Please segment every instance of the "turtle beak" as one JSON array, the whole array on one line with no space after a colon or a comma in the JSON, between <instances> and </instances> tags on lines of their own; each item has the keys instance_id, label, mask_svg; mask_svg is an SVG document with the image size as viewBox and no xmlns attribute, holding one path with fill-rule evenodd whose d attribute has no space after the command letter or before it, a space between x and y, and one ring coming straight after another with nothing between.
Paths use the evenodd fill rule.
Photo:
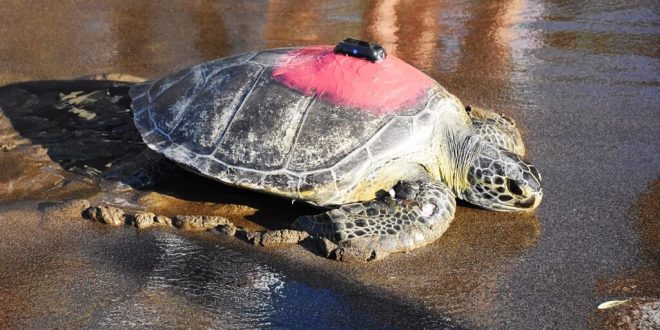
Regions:
<instances>
[{"instance_id":1,"label":"turtle beak","mask_svg":"<svg viewBox=\"0 0 660 330\"><path fill-rule=\"evenodd\" d=\"M530 195L527 199L520 201L515 202L514 205L520 209L526 210L527 211L531 211L537 208L540 204L542 200L543 195L542 191L537 191L539 192L534 192L530 194Z\"/></svg>"}]
</instances>

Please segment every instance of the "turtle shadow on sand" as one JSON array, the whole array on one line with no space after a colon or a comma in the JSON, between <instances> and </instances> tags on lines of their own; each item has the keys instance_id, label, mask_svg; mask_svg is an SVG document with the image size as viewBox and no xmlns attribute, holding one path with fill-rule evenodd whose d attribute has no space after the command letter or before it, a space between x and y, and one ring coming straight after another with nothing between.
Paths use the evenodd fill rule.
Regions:
<instances>
[{"instance_id":1,"label":"turtle shadow on sand","mask_svg":"<svg viewBox=\"0 0 660 330\"><path fill-rule=\"evenodd\" d=\"M128 159L140 157L141 153L148 149L134 125L129 99L121 100L115 104L105 104L106 97L94 97L98 93L120 97L126 94L132 83L94 80L64 80L60 81L30 81L0 87L0 109L20 136L43 148L50 159L66 171L79 174L81 179L91 179L98 184L102 184L104 173ZM146 208L166 215L185 214L202 214L227 216L232 221L254 222L253 226L269 229L280 229L289 226L292 221L300 215L319 212L310 206L297 203L293 206L290 200L236 188L190 173L172 164L167 168L168 177L160 183L146 187L136 187L139 200L146 201ZM126 181L127 186L134 183Z\"/></svg>"},{"instance_id":2,"label":"turtle shadow on sand","mask_svg":"<svg viewBox=\"0 0 660 330\"><path fill-rule=\"evenodd\" d=\"M85 99L90 100L93 96L89 94L101 89L126 89L131 85L98 81L71 80L73 81L34 81L14 84L0 87L0 107L16 131L23 137L30 140L32 144L39 145L46 149L50 159L61 166L65 170L93 175L104 170L106 166L123 157L138 154L146 148L137 132L132 126L132 116L127 107L122 112L98 105L91 112L82 105ZM63 104L62 99L72 100L72 104Z\"/></svg>"},{"instance_id":3,"label":"turtle shadow on sand","mask_svg":"<svg viewBox=\"0 0 660 330\"><path fill-rule=\"evenodd\" d=\"M225 216L237 225L269 230L290 228L291 224L297 217L307 214L319 213L319 209L305 203L293 202L289 199L229 186L180 169L177 177L147 188L152 192L143 199L160 213L167 215L173 215L177 213L217 215ZM167 202L161 204L157 200ZM246 220L253 223L246 223Z\"/></svg>"}]
</instances>

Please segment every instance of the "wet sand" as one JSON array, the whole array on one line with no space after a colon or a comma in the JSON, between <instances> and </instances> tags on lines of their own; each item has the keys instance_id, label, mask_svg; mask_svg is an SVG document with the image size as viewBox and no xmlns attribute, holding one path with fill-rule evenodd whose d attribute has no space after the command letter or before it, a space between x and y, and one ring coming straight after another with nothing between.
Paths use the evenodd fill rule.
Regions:
<instances>
[{"instance_id":1,"label":"wet sand","mask_svg":"<svg viewBox=\"0 0 660 330\"><path fill-rule=\"evenodd\" d=\"M305 44L332 44L346 36L364 37L384 44L388 50L426 72L466 103L498 110L514 118L523 129L528 155L543 175L545 200L535 215L505 214L460 206L448 232L436 244L372 264L347 264L326 260L301 245L265 249L214 233L186 233L157 229L140 232L131 227L109 228L85 221L74 213L49 213L48 207L68 199L85 198L95 203L120 203L166 215L198 213L226 216L239 225L255 229L279 229L308 209L256 194L231 189L184 174L148 191L113 195L101 191L95 181L66 169L70 151L82 153L93 149L75 148L76 137L53 141L28 129L40 123L39 117L6 112L0 119L0 216L4 229L0 234L0 264L11 266L0 272L0 303L7 307L0 316L1 327L95 327L102 326L195 327L316 326L516 328L577 328L617 325L616 309L597 313L596 306L603 301L629 298L658 300L657 233L653 220L660 212L656 206L660 161L660 30L657 4L651 1L608 6L584 1L565 3L556 1L493 3L453 1L416 1L318 2L304 6L288 1L234 2L202 1L160 4L144 1L71 2L46 0L36 7L21 1L8 1L0 7L0 84L59 79L114 72L154 78L196 63L255 49Z\"/></svg>"},{"instance_id":2,"label":"wet sand","mask_svg":"<svg viewBox=\"0 0 660 330\"><path fill-rule=\"evenodd\" d=\"M660 223L657 218L660 213L660 180L655 180L649 188L649 192L645 194L636 202L635 209L631 212L635 220L635 227L639 231L642 242L641 249L641 256L645 263L643 267L625 272L609 278L599 280L596 285L599 294L614 297L634 297L631 302L620 307L605 310L595 315L591 321L598 327L605 328L642 328L634 321L640 318L634 313L639 313L639 305L651 306L657 310L658 297L660 296L660 287L658 277L660 273Z\"/></svg>"}]
</instances>

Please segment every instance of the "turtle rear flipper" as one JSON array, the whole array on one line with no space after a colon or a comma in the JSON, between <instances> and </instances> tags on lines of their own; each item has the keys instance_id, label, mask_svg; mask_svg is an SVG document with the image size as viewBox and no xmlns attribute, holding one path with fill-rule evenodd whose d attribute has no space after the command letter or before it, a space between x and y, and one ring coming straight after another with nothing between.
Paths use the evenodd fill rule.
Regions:
<instances>
[{"instance_id":1,"label":"turtle rear flipper","mask_svg":"<svg viewBox=\"0 0 660 330\"><path fill-rule=\"evenodd\" d=\"M414 182L410 181L400 181L393 189L394 197L387 195L367 202L346 204L322 214L301 217L296 220L295 226L308 232L313 236L326 238L336 243L339 247L334 251L336 259L367 261L381 259L394 252L406 252L433 242L445 232L454 216L455 206L455 197L447 186L440 182L423 180Z\"/></svg>"}]
</instances>

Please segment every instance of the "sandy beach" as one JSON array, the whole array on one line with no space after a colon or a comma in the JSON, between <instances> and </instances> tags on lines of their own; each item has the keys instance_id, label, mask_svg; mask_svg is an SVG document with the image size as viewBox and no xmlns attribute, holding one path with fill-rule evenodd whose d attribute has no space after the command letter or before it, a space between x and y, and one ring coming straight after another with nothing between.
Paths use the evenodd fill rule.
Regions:
<instances>
[{"instance_id":1,"label":"sandy beach","mask_svg":"<svg viewBox=\"0 0 660 330\"><path fill-rule=\"evenodd\" d=\"M595 4L589 1L513 1L505 3L462 1L321 1L303 5L294 1L200 1L182 2L124 1L6 1L0 7L0 154L0 282L0 328L427 328L560 329L636 327L660 323L660 203L660 6L651 0L625 4ZM81 212L88 205L110 205L168 216L196 214L228 218L235 226L256 230L287 228L296 217L316 210L285 200L227 187L181 170L173 170L171 180L140 191L110 192L88 172L145 148L135 130L130 130L131 113L102 115L81 129L78 119L48 112L29 93L59 84L51 81L113 73L153 79L205 61L259 49L299 45L332 44L348 36L371 40L431 76L465 103L499 111L515 119L522 130L528 157L543 174L544 202L534 214L500 213L460 205L449 229L435 244L364 265L327 260L308 245L255 246L212 230L191 232L167 228L112 227L84 219ZM628 301L603 311L596 306L611 299Z\"/></svg>"}]
</instances>

